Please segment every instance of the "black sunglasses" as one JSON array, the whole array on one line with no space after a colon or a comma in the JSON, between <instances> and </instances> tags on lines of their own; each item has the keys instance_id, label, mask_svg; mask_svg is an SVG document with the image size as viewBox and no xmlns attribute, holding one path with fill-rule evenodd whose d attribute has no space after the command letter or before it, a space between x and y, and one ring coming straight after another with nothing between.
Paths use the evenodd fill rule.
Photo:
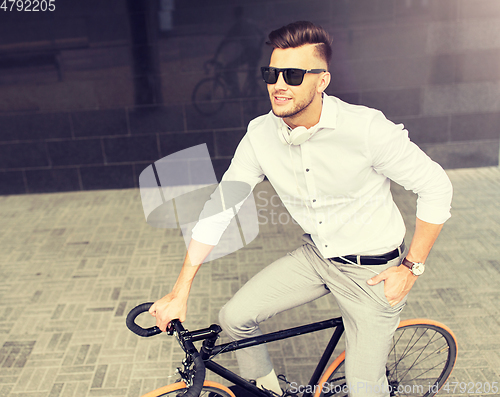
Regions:
<instances>
[{"instance_id":1,"label":"black sunglasses","mask_svg":"<svg viewBox=\"0 0 500 397\"><path fill-rule=\"evenodd\" d=\"M292 86L296 86L300 85L303 81L304 75L308 73L318 74L327 71L324 69L313 69L307 70L295 68L283 68L265 67L261 67L262 76L264 81L268 84L275 84L277 81L281 72L283 72L283 77L286 84Z\"/></svg>"}]
</instances>

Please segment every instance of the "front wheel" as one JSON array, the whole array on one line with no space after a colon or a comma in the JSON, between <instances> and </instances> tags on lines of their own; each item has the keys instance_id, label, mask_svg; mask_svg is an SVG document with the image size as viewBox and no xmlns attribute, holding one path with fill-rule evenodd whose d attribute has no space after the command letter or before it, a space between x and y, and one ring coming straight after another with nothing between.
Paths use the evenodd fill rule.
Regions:
<instances>
[{"instance_id":1,"label":"front wheel","mask_svg":"<svg viewBox=\"0 0 500 397\"><path fill-rule=\"evenodd\" d=\"M430 320L407 320L401 322L393 337L393 344L390 351L386 368L386 372L391 396L418 396L431 397L435 395L445 383L452 371L457 357L457 342L451 330L443 324ZM342 397L347 396L348 387L346 383L344 362L345 354L343 353L330 366L321 379L315 397Z\"/></svg>"},{"instance_id":2,"label":"front wheel","mask_svg":"<svg viewBox=\"0 0 500 397\"><path fill-rule=\"evenodd\" d=\"M186 393L188 389L183 381L169 385L165 386L150 392L141 397L182 397ZM209 381L205 381L201 392L199 396L202 397L235 397L231 390L224 386L218 383Z\"/></svg>"},{"instance_id":3,"label":"front wheel","mask_svg":"<svg viewBox=\"0 0 500 397\"><path fill-rule=\"evenodd\" d=\"M198 83L195 87L192 94L192 101L195 108L201 114L209 116L214 114L220 111L224 105L227 95L225 86L218 78L205 78Z\"/></svg>"}]
</instances>

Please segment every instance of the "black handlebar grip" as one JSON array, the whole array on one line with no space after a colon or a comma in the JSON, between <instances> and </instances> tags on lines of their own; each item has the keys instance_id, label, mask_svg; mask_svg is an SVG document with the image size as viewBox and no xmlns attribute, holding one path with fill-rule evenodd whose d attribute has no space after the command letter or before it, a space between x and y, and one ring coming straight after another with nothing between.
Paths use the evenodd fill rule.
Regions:
<instances>
[{"instance_id":1,"label":"black handlebar grip","mask_svg":"<svg viewBox=\"0 0 500 397\"><path fill-rule=\"evenodd\" d=\"M135 323L135 320L138 315L149 310L153 303L154 302L148 302L139 305L132 309L128 314L126 320L126 324L129 329L136 334L142 337L148 337L156 335L162 332L157 326L151 327L146 329L141 327Z\"/></svg>"}]
</instances>

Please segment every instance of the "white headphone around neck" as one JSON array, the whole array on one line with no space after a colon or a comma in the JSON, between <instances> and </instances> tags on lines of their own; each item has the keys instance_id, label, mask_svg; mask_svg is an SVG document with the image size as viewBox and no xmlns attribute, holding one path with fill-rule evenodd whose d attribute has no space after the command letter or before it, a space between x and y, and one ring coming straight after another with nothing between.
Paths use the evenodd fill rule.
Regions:
<instances>
[{"instance_id":1,"label":"white headphone around neck","mask_svg":"<svg viewBox=\"0 0 500 397\"><path fill-rule=\"evenodd\" d=\"M278 135L283 144L288 145L300 145L305 142L312 137L317 130L317 128L313 127L309 129L303 126L299 126L292 130L289 126L282 122L281 126L278 130Z\"/></svg>"}]
</instances>

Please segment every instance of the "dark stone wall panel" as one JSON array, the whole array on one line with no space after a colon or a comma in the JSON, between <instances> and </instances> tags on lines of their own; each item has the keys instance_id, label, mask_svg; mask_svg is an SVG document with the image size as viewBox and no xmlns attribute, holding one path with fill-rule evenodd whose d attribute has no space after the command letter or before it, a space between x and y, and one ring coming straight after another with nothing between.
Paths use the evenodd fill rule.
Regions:
<instances>
[{"instance_id":1,"label":"dark stone wall panel","mask_svg":"<svg viewBox=\"0 0 500 397\"><path fill-rule=\"evenodd\" d=\"M449 119L446 115L441 117L436 117L405 118L396 118L392 120L395 122L404 124L405 128L408 130L410 139L417 144L444 143L448 142L450 140L449 131Z\"/></svg>"},{"instance_id":2,"label":"dark stone wall panel","mask_svg":"<svg viewBox=\"0 0 500 397\"><path fill-rule=\"evenodd\" d=\"M45 167L50 165L49 162L47 153L46 144L42 142L36 143L26 143L0 144L0 169L14 169L36 167Z\"/></svg>"},{"instance_id":3,"label":"dark stone wall panel","mask_svg":"<svg viewBox=\"0 0 500 397\"><path fill-rule=\"evenodd\" d=\"M473 114L453 115L451 118L451 141L469 141L491 139L500 139L500 113L481 113L477 114Z\"/></svg>"},{"instance_id":4,"label":"dark stone wall panel","mask_svg":"<svg viewBox=\"0 0 500 397\"><path fill-rule=\"evenodd\" d=\"M442 54L434 56L430 59L430 71L428 81L428 83L433 84L454 84L457 80L457 66L458 58L457 54Z\"/></svg>"},{"instance_id":5,"label":"dark stone wall panel","mask_svg":"<svg viewBox=\"0 0 500 397\"><path fill-rule=\"evenodd\" d=\"M106 160L109 163L129 163L139 161L155 161L159 156L158 144L156 135L148 135L146 136L141 136L117 138L108 138L103 140Z\"/></svg>"},{"instance_id":6,"label":"dark stone wall panel","mask_svg":"<svg viewBox=\"0 0 500 397\"><path fill-rule=\"evenodd\" d=\"M238 145L245 133L245 129L238 129L240 130L223 131L219 131L215 132L216 154L217 157L224 157L233 156Z\"/></svg>"},{"instance_id":7,"label":"dark stone wall panel","mask_svg":"<svg viewBox=\"0 0 500 397\"><path fill-rule=\"evenodd\" d=\"M115 136L120 135L126 135L128 131L126 112L124 109L112 109L110 110L100 110L77 112L71 114L75 137Z\"/></svg>"},{"instance_id":8,"label":"dark stone wall panel","mask_svg":"<svg viewBox=\"0 0 500 397\"><path fill-rule=\"evenodd\" d=\"M499 161L498 157L499 149L499 140L487 140L485 141L461 142L442 145L423 145L422 148L430 157L441 165L445 169L481 167L490 166L499 166Z\"/></svg>"},{"instance_id":9,"label":"dark stone wall panel","mask_svg":"<svg viewBox=\"0 0 500 397\"><path fill-rule=\"evenodd\" d=\"M106 42L123 40L127 39L129 33L129 29L127 21L127 14L122 14L121 18L117 17L120 15L112 14L107 15L93 15L88 21L87 25L89 41L93 43L106 43Z\"/></svg>"},{"instance_id":10,"label":"dark stone wall panel","mask_svg":"<svg viewBox=\"0 0 500 397\"><path fill-rule=\"evenodd\" d=\"M477 1L463 0L458 0L459 6L459 18L462 19L492 18L500 18L500 8L497 0L481 0Z\"/></svg>"},{"instance_id":11,"label":"dark stone wall panel","mask_svg":"<svg viewBox=\"0 0 500 397\"><path fill-rule=\"evenodd\" d=\"M457 19L458 9L459 4L457 0L441 0L437 1L415 0L402 1L398 0L394 0L395 12L395 23L403 24L411 22L416 23L422 23L436 21L451 21Z\"/></svg>"},{"instance_id":12,"label":"dark stone wall panel","mask_svg":"<svg viewBox=\"0 0 500 397\"><path fill-rule=\"evenodd\" d=\"M374 91L361 93L361 104L380 110L388 117L419 115L420 113L420 89L417 88L413 89L392 90L384 91Z\"/></svg>"},{"instance_id":13,"label":"dark stone wall panel","mask_svg":"<svg viewBox=\"0 0 500 397\"><path fill-rule=\"evenodd\" d=\"M246 128L249 122L256 117L269 113L271 109L271 104L267 92L267 87L266 90L266 94L262 98L249 100L242 103L243 111L243 127Z\"/></svg>"},{"instance_id":14,"label":"dark stone wall panel","mask_svg":"<svg viewBox=\"0 0 500 397\"><path fill-rule=\"evenodd\" d=\"M267 10L267 16L272 22L276 29L293 21L300 20L310 20L324 26L330 19L330 12L332 2L328 0L311 0L307 1L295 0L293 1L288 1L285 6L282 2L269 2L265 3L265 7Z\"/></svg>"},{"instance_id":15,"label":"dark stone wall panel","mask_svg":"<svg viewBox=\"0 0 500 397\"><path fill-rule=\"evenodd\" d=\"M132 134L146 134L166 132L179 132L184 130L184 123L183 110L182 106L146 106L133 109L129 113L130 130Z\"/></svg>"},{"instance_id":16,"label":"dark stone wall panel","mask_svg":"<svg viewBox=\"0 0 500 397\"><path fill-rule=\"evenodd\" d=\"M107 166L97 166L81 167L80 170L83 190L120 189L137 187L137 182L134 173L134 169L133 165L109 165Z\"/></svg>"},{"instance_id":17,"label":"dark stone wall panel","mask_svg":"<svg viewBox=\"0 0 500 397\"><path fill-rule=\"evenodd\" d=\"M218 128L235 128L242 127L242 103L239 101L230 101L225 102L221 110L213 114L205 115L196 110L194 106L187 106L186 111L186 116L187 128L189 131L194 130L204 130Z\"/></svg>"},{"instance_id":18,"label":"dark stone wall panel","mask_svg":"<svg viewBox=\"0 0 500 397\"><path fill-rule=\"evenodd\" d=\"M209 131L205 132L187 133L165 134L159 135L160 145L160 157L162 158L179 151L185 149L201 144L206 143L210 154L211 158L215 158L215 148L214 131Z\"/></svg>"},{"instance_id":19,"label":"dark stone wall panel","mask_svg":"<svg viewBox=\"0 0 500 397\"><path fill-rule=\"evenodd\" d=\"M345 102L352 104L358 105L362 105L361 100L361 94L358 92L337 92L329 88L326 90L326 94L334 96L340 99Z\"/></svg>"},{"instance_id":20,"label":"dark stone wall panel","mask_svg":"<svg viewBox=\"0 0 500 397\"><path fill-rule=\"evenodd\" d=\"M392 20L394 13L394 0L388 0L372 1L370 0L361 0L356 2L348 1L333 1L328 4L331 8L332 13L331 18L332 22L336 25L345 26L347 23L354 27L359 26L364 26L377 23L388 22ZM305 6L309 4L305 2L301 3Z\"/></svg>"},{"instance_id":21,"label":"dark stone wall panel","mask_svg":"<svg viewBox=\"0 0 500 397\"><path fill-rule=\"evenodd\" d=\"M500 81L500 49L487 49L489 50L477 51L470 51L457 57L457 83L463 82Z\"/></svg>"},{"instance_id":22,"label":"dark stone wall panel","mask_svg":"<svg viewBox=\"0 0 500 397\"><path fill-rule=\"evenodd\" d=\"M60 141L47 142L47 147L52 166L69 166L95 164L104 164L104 160L102 147L100 139L78 139L80 140Z\"/></svg>"},{"instance_id":23,"label":"dark stone wall panel","mask_svg":"<svg viewBox=\"0 0 500 397\"><path fill-rule=\"evenodd\" d=\"M427 57L420 56L388 57L373 59L368 62L365 60L348 60L342 59L342 54L334 54L335 60L331 65L330 70L332 77L330 84L330 89L336 92L351 92L397 89L420 87L426 84L428 79L430 65Z\"/></svg>"},{"instance_id":24,"label":"dark stone wall panel","mask_svg":"<svg viewBox=\"0 0 500 397\"><path fill-rule=\"evenodd\" d=\"M22 171L9 171L5 172L0 172L0 195L7 195L22 194L26 193L26 188L24 180L24 176Z\"/></svg>"},{"instance_id":25,"label":"dark stone wall panel","mask_svg":"<svg viewBox=\"0 0 500 397\"><path fill-rule=\"evenodd\" d=\"M68 113L47 113L45 114L37 114L9 115L0 116L0 141L31 141L55 138L64 138L71 137L71 125Z\"/></svg>"},{"instance_id":26,"label":"dark stone wall panel","mask_svg":"<svg viewBox=\"0 0 500 397\"><path fill-rule=\"evenodd\" d=\"M212 162L216 176L216 177L219 182L222 178L222 177L229 167L230 163L231 163L231 159L215 159L217 160L212 160Z\"/></svg>"},{"instance_id":27,"label":"dark stone wall panel","mask_svg":"<svg viewBox=\"0 0 500 397\"><path fill-rule=\"evenodd\" d=\"M371 28L361 29L352 31L350 40L344 44L345 48L344 53L345 59L370 61L375 59L387 57L411 57L417 54L425 54L427 43L427 31L418 25L409 25L404 27L388 24L383 25Z\"/></svg>"},{"instance_id":28,"label":"dark stone wall panel","mask_svg":"<svg viewBox=\"0 0 500 397\"><path fill-rule=\"evenodd\" d=\"M56 169L32 170L26 170L26 177L28 188L28 193L33 193L56 192L81 190L80 179L77 168L58 168Z\"/></svg>"}]
</instances>

